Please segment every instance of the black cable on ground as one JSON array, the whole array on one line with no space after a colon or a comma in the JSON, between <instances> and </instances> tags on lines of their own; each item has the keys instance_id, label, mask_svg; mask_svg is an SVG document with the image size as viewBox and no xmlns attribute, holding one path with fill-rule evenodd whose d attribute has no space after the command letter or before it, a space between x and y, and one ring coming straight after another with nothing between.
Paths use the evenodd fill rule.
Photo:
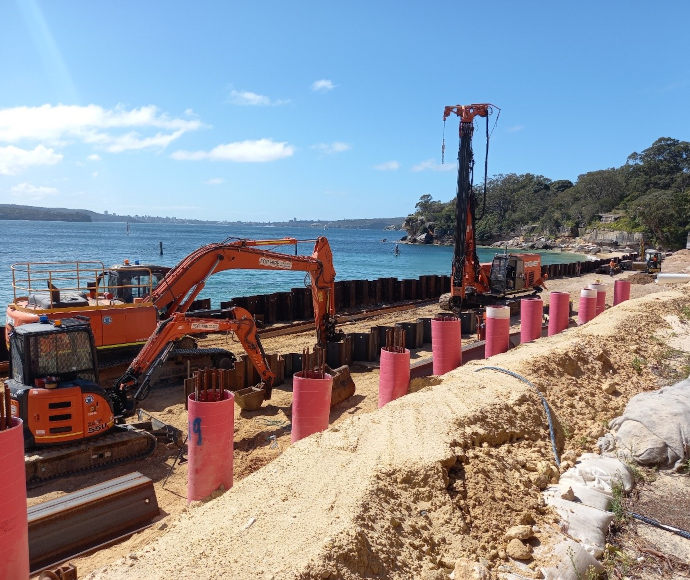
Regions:
<instances>
[{"instance_id":1,"label":"black cable on ground","mask_svg":"<svg viewBox=\"0 0 690 580\"><path fill-rule=\"evenodd\" d=\"M678 535L684 538L690 539L690 532L661 523L651 518L632 512L626 512L634 518L648 524L670 532Z\"/></svg>"},{"instance_id":2,"label":"black cable on ground","mask_svg":"<svg viewBox=\"0 0 690 580\"><path fill-rule=\"evenodd\" d=\"M539 390L528 380L517 373L500 367L492 366L485 366L475 370L475 372L483 370L493 370L507 374L529 385L534 389L541 399L546 413L553 452L555 459L556 465L560 467L560 460L558 455L552 418L548 404L545 398Z\"/></svg>"}]
</instances>

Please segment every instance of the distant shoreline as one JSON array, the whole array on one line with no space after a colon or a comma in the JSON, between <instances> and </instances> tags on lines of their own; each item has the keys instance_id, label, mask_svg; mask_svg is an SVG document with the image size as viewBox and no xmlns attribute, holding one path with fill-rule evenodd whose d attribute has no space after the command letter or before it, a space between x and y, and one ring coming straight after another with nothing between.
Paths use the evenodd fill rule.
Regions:
<instances>
[{"instance_id":1,"label":"distant shoreline","mask_svg":"<svg viewBox=\"0 0 690 580\"><path fill-rule=\"evenodd\" d=\"M130 215L123 215L107 213L99 213L83 209L51 208L11 204L0 204L0 221L52 221L74 223L95 223L102 222L121 223L192 224L215 225L237 225L257 227L306 227L326 230L330 228L369 229L378 229L392 231L402 231L403 217L360 218L333 220L324 220L320 219L310 220L294 218L288 221L269 221L263 222L235 220L207 220L185 219L170 217Z\"/></svg>"}]
</instances>

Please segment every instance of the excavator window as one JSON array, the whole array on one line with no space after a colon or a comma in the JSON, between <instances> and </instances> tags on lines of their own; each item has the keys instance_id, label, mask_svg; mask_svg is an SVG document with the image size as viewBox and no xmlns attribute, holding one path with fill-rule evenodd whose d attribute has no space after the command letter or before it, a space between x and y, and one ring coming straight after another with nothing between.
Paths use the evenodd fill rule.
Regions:
<instances>
[{"instance_id":1,"label":"excavator window","mask_svg":"<svg viewBox=\"0 0 690 580\"><path fill-rule=\"evenodd\" d=\"M85 332L64 332L60 333L41 334L29 337L29 346L31 353L29 375L34 378L40 378L48 376L56 376L63 380L73 380L78 378L94 382L96 379L94 371L94 364L89 334Z\"/></svg>"},{"instance_id":2,"label":"excavator window","mask_svg":"<svg viewBox=\"0 0 690 580\"><path fill-rule=\"evenodd\" d=\"M23 363L24 359L24 342L20 340L16 333L13 333L10 337L10 347L11 363L12 379L21 384L25 384L24 379L24 367Z\"/></svg>"},{"instance_id":3,"label":"excavator window","mask_svg":"<svg viewBox=\"0 0 690 580\"><path fill-rule=\"evenodd\" d=\"M508 281L510 277L509 258L505 255L499 254L494 257L492 264L490 276L490 288L492 293L500 295L505 293L509 286ZM514 267L513 269L513 280L514 278Z\"/></svg>"},{"instance_id":4,"label":"excavator window","mask_svg":"<svg viewBox=\"0 0 690 580\"><path fill-rule=\"evenodd\" d=\"M135 298L145 298L162 280L169 269L166 267L146 266L132 269L120 268L116 270L112 270L108 272L107 286L107 292L111 293L115 298L127 303L132 303Z\"/></svg>"}]
</instances>

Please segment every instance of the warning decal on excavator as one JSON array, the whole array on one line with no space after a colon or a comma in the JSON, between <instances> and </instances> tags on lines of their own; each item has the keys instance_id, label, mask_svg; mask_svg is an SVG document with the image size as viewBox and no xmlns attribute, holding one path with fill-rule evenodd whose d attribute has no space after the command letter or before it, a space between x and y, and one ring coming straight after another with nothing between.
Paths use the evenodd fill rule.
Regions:
<instances>
[{"instance_id":1,"label":"warning decal on excavator","mask_svg":"<svg viewBox=\"0 0 690 580\"><path fill-rule=\"evenodd\" d=\"M219 329L219 323L203 322L195 322L191 324L191 328L194 329L214 331Z\"/></svg>"},{"instance_id":2,"label":"warning decal on excavator","mask_svg":"<svg viewBox=\"0 0 690 580\"><path fill-rule=\"evenodd\" d=\"M260 257L258 262L262 265L280 269L292 269L292 263L289 261L281 260L273 258Z\"/></svg>"}]
</instances>

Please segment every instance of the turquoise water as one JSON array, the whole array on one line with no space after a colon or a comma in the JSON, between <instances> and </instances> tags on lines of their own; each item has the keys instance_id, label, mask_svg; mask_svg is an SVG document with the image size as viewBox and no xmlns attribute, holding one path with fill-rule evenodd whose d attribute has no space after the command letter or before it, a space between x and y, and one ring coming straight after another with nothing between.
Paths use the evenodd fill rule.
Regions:
<instances>
[{"instance_id":1,"label":"turquoise water","mask_svg":"<svg viewBox=\"0 0 690 580\"><path fill-rule=\"evenodd\" d=\"M273 239L283 237L294 237L300 240L311 240L298 244L298 254L312 254L314 237L325 234L331 246L338 280L359 279L374 279L382 277L413 278L430 274L450 274L452 247L408 245L400 244L400 255L394 256L395 243L404 234L400 231L294 228L216 225L130 224L129 235L125 223L82 223L15 221L0 221L0 230L3 242L0 246L0 314L4 321L5 305L13 299L10 265L17 262L93 260L102 262L107 266L125 260L173 266L194 250L206 244L221 241L230 236L254 239ZM211 298L213 308L218 307L220 302L235 297L284 291L304 285L304 272L235 270L217 274L209 279L201 297ZM540 252L544 264L569 262L584 259L580 255L552 252ZM479 248L480 261L490 261L497 250L488 248ZM294 246L284 246L277 251L294 252ZM159 242L163 243L164 256L159 255Z\"/></svg>"}]
</instances>

